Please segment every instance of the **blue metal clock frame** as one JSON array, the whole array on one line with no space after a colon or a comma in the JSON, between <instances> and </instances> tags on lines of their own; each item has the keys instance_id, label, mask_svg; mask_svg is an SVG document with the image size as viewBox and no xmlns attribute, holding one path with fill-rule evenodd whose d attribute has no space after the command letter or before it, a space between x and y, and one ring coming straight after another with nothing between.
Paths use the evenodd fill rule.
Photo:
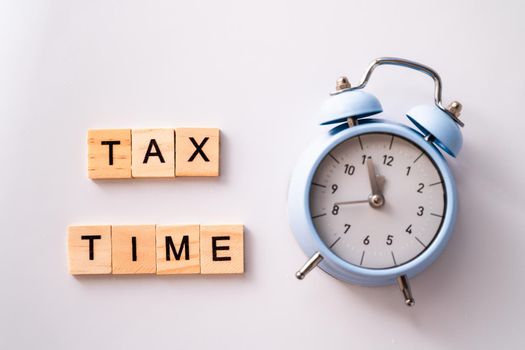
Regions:
<instances>
[{"instance_id":1,"label":"blue metal clock frame","mask_svg":"<svg viewBox=\"0 0 525 350\"><path fill-rule=\"evenodd\" d=\"M299 244L307 256L311 256L318 251L323 258L319 265L321 269L336 278L346 282L367 286L376 286L392 284L396 283L396 278L403 275L411 278L425 269L441 254L451 236L456 219L458 204L458 199L454 177L443 155L432 142L425 140L424 134L407 126L380 119L360 119L359 125L350 127L346 124L340 125L322 136L307 149L300 159L292 176L289 188L288 205L289 219L292 230ZM321 240L312 222L309 201L310 190L312 179L322 159L336 146L350 138L369 133L385 133L405 138L420 147L433 161L442 175L446 197L446 207L442 224L435 238L421 254L412 260L399 266L383 269L371 269L353 265L339 257Z\"/></svg>"}]
</instances>

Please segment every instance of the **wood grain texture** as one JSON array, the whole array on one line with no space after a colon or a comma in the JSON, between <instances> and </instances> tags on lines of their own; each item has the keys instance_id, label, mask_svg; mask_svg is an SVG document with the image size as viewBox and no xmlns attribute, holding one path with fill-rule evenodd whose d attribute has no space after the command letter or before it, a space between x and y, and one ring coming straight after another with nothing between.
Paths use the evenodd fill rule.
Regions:
<instances>
[{"instance_id":1,"label":"wood grain texture","mask_svg":"<svg viewBox=\"0 0 525 350\"><path fill-rule=\"evenodd\" d=\"M176 135L176 176L219 176L220 154L220 130L216 128L177 128L175 133Z\"/></svg>"},{"instance_id":2,"label":"wood grain texture","mask_svg":"<svg viewBox=\"0 0 525 350\"><path fill-rule=\"evenodd\" d=\"M157 267L157 274L161 275L172 274L196 274L200 273L200 225L169 225L171 226L158 225L156 231Z\"/></svg>"},{"instance_id":3,"label":"wood grain texture","mask_svg":"<svg viewBox=\"0 0 525 350\"><path fill-rule=\"evenodd\" d=\"M131 131L132 137L132 176L136 178L175 177L175 135L173 129L134 129Z\"/></svg>"},{"instance_id":4,"label":"wood grain texture","mask_svg":"<svg viewBox=\"0 0 525 350\"><path fill-rule=\"evenodd\" d=\"M74 275L93 274L110 274L112 270L111 241L111 226L107 225L102 225L98 226L68 226L68 246L69 272ZM90 254L90 244L92 249Z\"/></svg>"},{"instance_id":5,"label":"wood grain texture","mask_svg":"<svg viewBox=\"0 0 525 350\"><path fill-rule=\"evenodd\" d=\"M104 129L102 130L88 130L88 176L92 179L108 179L131 178L131 129Z\"/></svg>"},{"instance_id":6,"label":"wood grain texture","mask_svg":"<svg viewBox=\"0 0 525 350\"><path fill-rule=\"evenodd\" d=\"M244 273L244 229L243 225L201 225L200 232L201 274L239 274Z\"/></svg>"},{"instance_id":7,"label":"wood grain texture","mask_svg":"<svg viewBox=\"0 0 525 350\"><path fill-rule=\"evenodd\" d=\"M112 226L112 246L113 274L152 274L156 272L155 226L156 225L122 225L118 226Z\"/></svg>"}]
</instances>

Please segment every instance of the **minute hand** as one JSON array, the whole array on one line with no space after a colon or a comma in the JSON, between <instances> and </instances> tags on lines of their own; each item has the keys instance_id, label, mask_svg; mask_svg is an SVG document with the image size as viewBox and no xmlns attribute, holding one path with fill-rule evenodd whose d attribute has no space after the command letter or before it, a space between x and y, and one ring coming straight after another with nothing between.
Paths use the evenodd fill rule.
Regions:
<instances>
[{"instance_id":1,"label":"minute hand","mask_svg":"<svg viewBox=\"0 0 525 350\"><path fill-rule=\"evenodd\" d=\"M372 159L367 159L367 165L369 180L371 185L372 195L381 195L381 192L378 183L374 165Z\"/></svg>"},{"instance_id":2,"label":"minute hand","mask_svg":"<svg viewBox=\"0 0 525 350\"><path fill-rule=\"evenodd\" d=\"M378 178L376 174L374 165L372 159L367 159L367 166L369 179L371 186L372 193L369 197L368 201L371 207L375 208L375 209L379 208L384 205L384 197L379 186L378 182Z\"/></svg>"}]
</instances>

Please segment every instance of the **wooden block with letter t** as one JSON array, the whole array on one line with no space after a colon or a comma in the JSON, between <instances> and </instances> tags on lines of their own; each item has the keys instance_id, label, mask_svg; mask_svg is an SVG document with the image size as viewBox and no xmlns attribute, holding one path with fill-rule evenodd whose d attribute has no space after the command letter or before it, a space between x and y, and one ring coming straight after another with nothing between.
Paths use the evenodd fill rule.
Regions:
<instances>
[{"instance_id":1,"label":"wooden block with letter t","mask_svg":"<svg viewBox=\"0 0 525 350\"><path fill-rule=\"evenodd\" d=\"M196 274L200 273L200 229L199 225L182 225L164 226L158 225L156 229L157 268L157 275L172 274Z\"/></svg>"},{"instance_id":2,"label":"wooden block with letter t","mask_svg":"<svg viewBox=\"0 0 525 350\"><path fill-rule=\"evenodd\" d=\"M88 176L92 179L104 179L131 178L131 129L107 129L105 130L88 130Z\"/></svg>"},{"instance_id":3,"label":"wooden block with letter t","mask_svg":"<svg viewBox=\"0 0 525 350\"><path fill-rule=\"evenodd\" d=\"M179 128L175 130L176 140L176 176L219 176L220 138L220 130L216 128Z\"/></svg>"},{"instance_id":4,"label":"wooden block with letter t","mask_svg":"<svg viewBox=\"0 0 525 350\"><path fill-rule=\"evenodd\" d=\"M175 137L173 129L132 129L132 176L136 178L171 177L175 177Z\"/></svg>"},{"instance_id":5,"label":"wooden block with letter t","mask_svg":"<svg viewBox=\"0 0 525 350\"><path fill-rule=\"evenodd\" d=\"M240 274L244 273L244 229L243 225L202 225L200 228L200 234L201 274Z\"/></svg>"},{"instance_id":6,"label":"wooden block with letter t","mask_svg":"<svg viewBox=\"0 0 525 350\"><path fill-rule=\"evenodd\" d=\"M111 241L111 226L106 225L102 226L68 226L68 244L69 266L69 272L74 275L91 274L110 274L112 270Z\"/></svg>"},{"instance_id":7,"label":"wooden block with letter t","mask_svg":"<svg viewBox=\"0 0 525 350\"><path fill-rule=\"evenodd\" d=\"M121 226L112 226L112 246L113 274L152 274L156 272L155 230L155 225L125 225Z\"/></svg>"}]
</instances>

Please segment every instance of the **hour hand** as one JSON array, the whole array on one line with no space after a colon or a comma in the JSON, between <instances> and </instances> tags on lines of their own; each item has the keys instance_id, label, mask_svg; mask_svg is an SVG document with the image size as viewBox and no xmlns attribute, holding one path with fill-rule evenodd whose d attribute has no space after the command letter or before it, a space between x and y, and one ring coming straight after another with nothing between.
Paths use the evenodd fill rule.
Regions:
<instances>
[{"instance_id":1,"label":"hour hand","mask_svg":"<svg viewBox=\"0 0 525 350\"><path fill-rule=\"evenodd\" d=\"M368 175L371 186L372 193L371 194L368 201L371 207L376 208L376 209L384 205L384 197L382 193L382 188L385 180L383 176L377 176L374 165L372 159L368 158L367 161L367 165Z\"/></svg>"},{"instance_id":2,"label":"hour hand","mask_svg":"<svg viewBox=\"0 0 525 350\"><path fill-rule=\"evenodd\" d=\"M377 174L376 177L378 186L381 193L381 195L384 191L385 177Z\"/></svg>"}]
</instances>

